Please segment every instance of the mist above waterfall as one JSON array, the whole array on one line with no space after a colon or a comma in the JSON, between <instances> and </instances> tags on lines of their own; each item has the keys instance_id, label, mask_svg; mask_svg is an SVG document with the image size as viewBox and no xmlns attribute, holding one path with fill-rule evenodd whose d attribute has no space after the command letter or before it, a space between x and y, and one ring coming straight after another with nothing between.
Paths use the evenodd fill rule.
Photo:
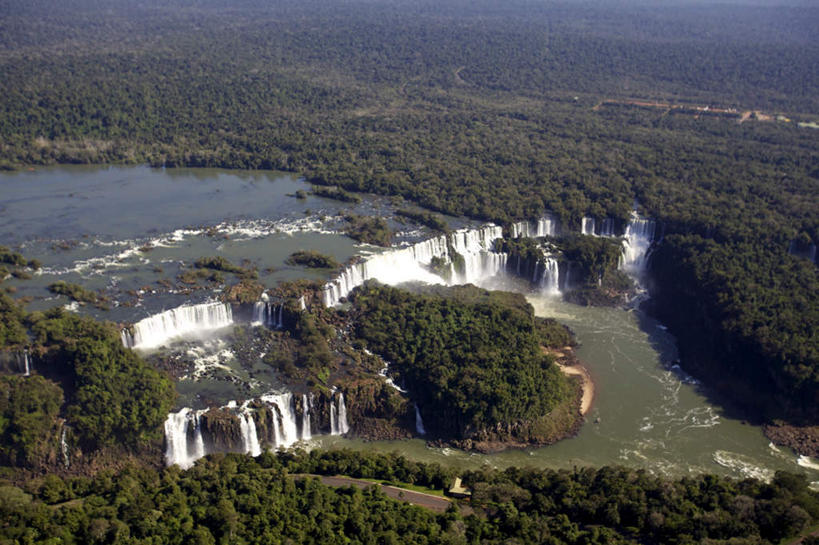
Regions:
<instances>
[{"instance_id":1,"label":"mist above waterfall","mask_svg":"<svg viewBox=\"0 0 819 545\"><path fill-rule=\"evenodd\" d=\"M214 409L193 410L187 407L169 414L165 422L165 439L166 445L165 460L167 465L177 464L184 469L191 467L197 459L214 452L234 451L257 456L267 448L287 448L301 441L307 441L320 434L343 435L350 431L344 394L338 391L327 401L330 418L329 427L321 428L317 422L315 397L312 393L299 395L300 407L296 403L297 396L290 392L264 394L255 400L249 400L239 405L234 401L216 409L219 419L232 418L235 438L230 438L230 427L223 422L206 431L204 421ZM223 437L214 434L229 434Z\"/></svg>"},{"instance_id":2,"label":"mist above waterfall","mask_svg":"<svg viewBox=\"0 0 819 545\"><path fill-rule=\"evenodd\" d=\"M229 304L218 302L209 302L195 305L185 305L156 314L135 323L132 327L132 332L127 328L122 330L121 335L124 346L137 349L150 349L158 347L173 339L186 335L203 333L226 327L233 324L232 308Z\"/></svg>"}]
</instances>

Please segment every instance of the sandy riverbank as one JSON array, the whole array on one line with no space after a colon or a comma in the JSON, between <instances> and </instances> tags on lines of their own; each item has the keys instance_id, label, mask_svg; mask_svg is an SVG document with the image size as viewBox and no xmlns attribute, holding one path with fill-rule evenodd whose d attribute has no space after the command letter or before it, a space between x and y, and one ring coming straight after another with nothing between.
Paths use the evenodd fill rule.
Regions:
<instances>
[{"instance_id":1,"label":"sandy riverbank","mask_svg":"<svg viewBox=\"0 0 819 545\"><path fill-rule=\"evenodd\" d=\"M582 393L580 409L580 413L585 416L591 408L594 399L595 389L594 384L588 371L576 358L572 347L568 346L561 349L550 349L542 346L544 353L552 355L560 369L566 376L579 376L582 380Z\"/></svg>"}]
</instances>

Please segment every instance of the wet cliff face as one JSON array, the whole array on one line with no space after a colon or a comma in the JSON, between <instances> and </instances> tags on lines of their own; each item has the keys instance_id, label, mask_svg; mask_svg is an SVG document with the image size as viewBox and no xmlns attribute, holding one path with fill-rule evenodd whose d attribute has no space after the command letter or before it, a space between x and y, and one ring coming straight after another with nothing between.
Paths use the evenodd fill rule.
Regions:
<instances>
[{"instance_id":1,"label":"wet cliff face","mask_svg":"<svg viewBox=\"0 0 819 545\"><path fill-rule=\"evenodd\" d=\"M407 397L388 384L380 377L371 377L352 380L344 384L346 404L348 409L348 415L353 435L372 440L407 438L412 437L415 430L415 415L413 406Z\"/></svg>"},{"instance_id":2,"label":"wet cliff face","mask_svg":"<svg viewBox=\"0 0 819 545\"><path fill-rule=\"evenodd\" d=\"M210 452L242 452L244 446L239 417L236 413L224 408L217 408L206 411L201 417L202 429L202 433L206 448Z\"/></svg>"}]
</instances>

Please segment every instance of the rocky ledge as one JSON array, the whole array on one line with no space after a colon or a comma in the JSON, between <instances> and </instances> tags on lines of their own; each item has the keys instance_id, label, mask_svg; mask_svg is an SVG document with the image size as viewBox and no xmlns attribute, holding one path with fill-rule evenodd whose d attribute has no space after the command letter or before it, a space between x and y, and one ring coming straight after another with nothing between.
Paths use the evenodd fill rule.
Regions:
<instances>
[{"instance_id":1,"label":"rocky ledge","mask_svg":"<svg viewBox=\"0 0 819 545\"><path fill-rule=\"evenodd\" d=\"M798 454L813 457L819 457L819 426L797 426L785 424L770 424L762 427L765 434L771 441L777 445L786 446L795 450Z\"/></svg>"}]
</instances>

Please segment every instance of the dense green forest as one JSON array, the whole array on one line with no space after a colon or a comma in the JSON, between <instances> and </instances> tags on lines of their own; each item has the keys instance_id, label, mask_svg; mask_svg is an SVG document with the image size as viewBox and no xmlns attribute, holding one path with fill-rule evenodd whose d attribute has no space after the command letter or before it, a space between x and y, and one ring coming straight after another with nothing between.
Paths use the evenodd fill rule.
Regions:
<instances>
[{"instance_id":1,"label":"dense green forest","mask_svg":"<svg viewBox=\"0 0 819 545\"><path fill-rule=\"evenodd\" d=\"M814 265L802 259L778 260L764 248L752 243L719 243L696 235L671 235L659 247L651 262L651 270L655 283L653 309L680 337L680 350L691 366L751 415L770 419L784 419L804 423L815 423L819 417L819 342L817 338L817 314L819 310L819 282Z\"/></svg>"},{"instance_id":2,"label":"dense green forest","mask_svg":"<svg viewBox=\"0 0 819 545\"><path fill-rule=\"evenodd\" d=\"M392 363L413 400L425 416L425 424L432 432L445 437L469 438L481 431L505 425L538 421L572 398L574 390L549 356L543 354L533 311L522 295L503 292L489 292L468 286L417 294L385 286L371 286L354 292L355 333L373 351ZM521 439L537 442L538 432L531 432L531 439L523 433Z\"/></svg>"},{"instance_id":3,"label":"dense green forest","mask_svg":"<svg viewBox=\"0 0 819 545\"><path fill-rule=\"evenodd\" d=\"M311 478L293 478L293 474L342 474L423 485L440 489L450 484L452 473L437 466L415 463L397 455L313 451L309 454L264 454L255 459L236 455L212 455L184 473L174 466L159 473L130 466L115 474L106 471L92 478L62 478L52 475L33 480L20 487L8 482L0 486L1 537L8 543L217 543L487 543L611 544L630 543L722 543L729 544L776 543L819 518L819 499L801 477L779 472L771 484L703 476L671 481L649 476L646 472L615 468L551 471L512 469L503 472L489 469L464 474L464 481L472 487L471 514L465 516L454 509L438 515L424 509L387 498L380 489L328 488Z\"/></svg>"},{"instance_id":4,"label":"dense green forest","mask_svg":"<svg viewBox=\"0 0 819 545\"><path fill-rule=\"evenodd\" d=\"M0 291L0 355L10 356L27 351L36 376L3 376L0 385L0 464L38 470L66 465L62 453L58 452L60 435L66 430L66 439L77 452L84 452L88 461L101 449L129 452L152 449L163 440L161 426L171 408L175 394L171 381L146 363L132 351L123 347L118 331L113 324L103 323L56 308L43 312L25 312L4 293Z\"/></svg>"},{"instance_id":5,"label":"dense green forest","mask_svg":"<svg viewBox=\"0 0 819 545\"><path fill-rule=\"evenodd\" d=\"M282 169L303 174L322 196L357 203L357 191L400 197L428 210L507 224L551 212L567 228L578 230L582 216L627 221L633 207L661 222L664 237L651 258L655 310L677 335L685 364L755 416L815 424L819 405L819 274L815 265L786 253L794 238L804 246L819 243L819 138L798 121L819 121L819 46L815 34L819 8L804 2L786 6L678 4L663 5L542 2L274 2L202 0L163 2L32 1L0 1L0 168L59 163L108 163ZM628 470L473 472L465 476L480 516L436 515L388 500L375 491L329 490L310 480L294 481L285 472L343 473L441 486L449 472L378 455L316 453L312 455L214 456L188 472L135 469L64 480L54 475L21 483L21 477L0 486L1 534L12 542L332 542L354 537L363 542L501 542L604 543L776 542L818 518L817 498L799 478L779 473L771 484L705 476L671 481ZM539 351L539 341L566 344L565 331L533 320L531 311L494 294L453 299L376 287L355 297L358 337L396 364L431 428L463 434L480 426L543 415L571 394L570 386ZM169 380L121 345L116 327L60 311L28 312L0 292L0 348L10 355L28 348L39 376L0 378L0 465L39 470L66 466L58 449L60 433L84 456L109 448L114 466L129 452L148 450L153 461L174 392ZM281 369L304 367L318 375L333 356L321 324L307 314L292 325L299 349L270 363ZM631 106L596 108L607 98L655 100L765 112L771 121L685 115ZM225 262L204 260L184 275L193 283L232 273L248 284L236 299L254 301L253 272ZM350 215L347 232L360 240L389 245L387 224ZM28 276L38 265L0 246L0 275ZM443 231L439 216L412 211L404 215ZM65 284L54 289L91 302L92 296ZM611 265L607 252L587 260L594 267ZM588 249L575 245L576 259L588 259Z\"/></svg>"}]
</instances>

